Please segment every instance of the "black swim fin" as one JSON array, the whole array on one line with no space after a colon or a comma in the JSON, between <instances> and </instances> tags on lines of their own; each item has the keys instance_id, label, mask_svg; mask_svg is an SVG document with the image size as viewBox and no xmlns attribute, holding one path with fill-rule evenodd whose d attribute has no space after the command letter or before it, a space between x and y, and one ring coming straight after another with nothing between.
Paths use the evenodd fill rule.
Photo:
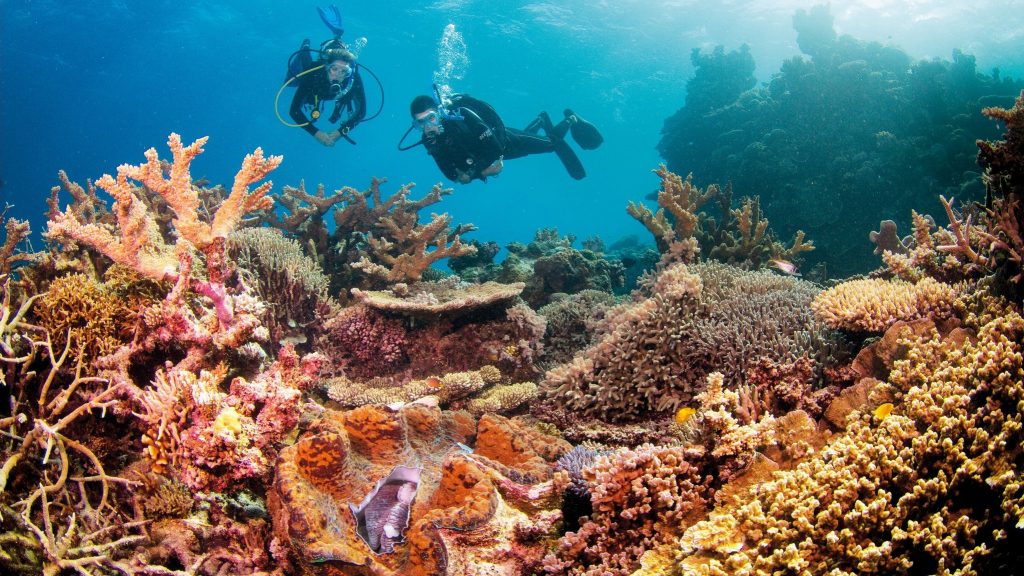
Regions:
<instances>
[{"instance_id":1,"label":"black swim fin","mask_svg":"<svg viewBox=\"0 0 1024 576\"><path fill-rule=\"evenodd\" d=\"M564 114L569 123L569 130L575 142L584 150L592 150L598 148L603 142L603 137L594 125L585 120L570 109L565 109Z\"/></svg>"},{"instance_id":2,"label":"black swim fin","mask_svg":"<svg viewBox=\"0 0 1024 576\"><path fill-rule=\"evenodd\" d=\"M552 139L554 150L571 177L576 180L581 180L586 177L586 172L581 162L575 153L564 140L558 139Z\"/></svg>"},{"instance_id":3,"label":"black swim fin","mask_svg":"<svg viewBox=\"0 0 1024 576\"><path fill-rule=\"evenodd\" d=\"M569 174L573 179L580 180L586 177L586 172L581 162L575 153L564 140L565 129L563 126L566 122L560 123L558 127L552 126L550 118L546 112L541 112L533 123L527 128L532 128L534 123L539 123L552 143L553 149L566 169Z\"/></svg>"}]
</instances>

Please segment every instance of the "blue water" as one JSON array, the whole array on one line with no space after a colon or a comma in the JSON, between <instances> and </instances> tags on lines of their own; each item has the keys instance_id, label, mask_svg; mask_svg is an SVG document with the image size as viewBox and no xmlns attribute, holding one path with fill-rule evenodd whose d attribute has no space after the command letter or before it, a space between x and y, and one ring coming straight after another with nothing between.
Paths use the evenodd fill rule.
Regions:
<instances>
[{"instance_id":1,"label":"blue water","mask_svg":"<svg viewBox=\"0 0 1024 576\"><path fill-rule=\"evenodd\" d=\"M115 171L118 164L143 162L143 151L154 146L165 158L167 134L178 131L186 142L209 135L206 152L193 165L193 176L229 185L244 155L258 146L286 160L272 175L276 191L285 184L365 187L373 176L389 178L388 192L407 182L417 182L416 198L444 179L422 148L402 153L395 146L409 124L408 103L414 95L428 91L439 64L438 45L445 27L453 23L464 39L468 64L453 88L491 102L510 126L522 127L542 109L557 119L567 105L600 127L607 141L601 149L579 154L590 175L580 183L569 178L553 154L508 161L503 174L485 184L455 185L455 193L431 208L452 214L454 223L475 223L480 229L469 237L499 242L529 241L539 227L553 227L582 239L599 234L607 243L630 233L649 239L646 231L624 212L628 200L639 200L656 188L657 144L664 119L683 106L692 48L751 46L760 81L767 81L784 59L799 54L791 21L794 12L815 2L727 1L714 4L695 0L596 2L591 1L537 2L451 0L435 2L342 2L347 40L368 39L359 59L383 80L385 100L382 115L351 133L358 144L324 148L302 130L282 126L273 112L274 97L282 81L287 57L307 37L316 45L330 35L314 11L318 3L259 0L75 2L0 0L0 194L16 208L9 214L30 219L36 232L43 226L46 199L61 167L79 183ZM1024 19L1021 2L884 2L876 1L832 3L837 31L903 48L913 58L949 58L955 47L976 56L980 71L999 66L1005 75L1024 76ZM371 80L367 89L371 114L381 96ZM286 116L289 92L279 106Z\"/></svg>"}]
</instances>

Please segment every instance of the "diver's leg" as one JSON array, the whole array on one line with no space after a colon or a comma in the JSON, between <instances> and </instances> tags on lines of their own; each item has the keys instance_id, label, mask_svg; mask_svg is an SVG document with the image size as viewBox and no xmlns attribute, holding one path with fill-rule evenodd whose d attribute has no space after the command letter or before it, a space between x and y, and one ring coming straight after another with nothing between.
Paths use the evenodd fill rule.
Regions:
<instances>
[{"instance_id":1,"label":"diver's leg","mask_svg":"<svg viewBox=\"0 0 1024 576\"><path fill-rule=\"evenodd\" d=\"M578 180L584 178L586 174L584 167L575 153L563 139L555 139L527 133L516 129L506 129L507 141L504 158L511 159L538 153L554 152L563 164L571 177Z\"/></svg>"}]
</instances>

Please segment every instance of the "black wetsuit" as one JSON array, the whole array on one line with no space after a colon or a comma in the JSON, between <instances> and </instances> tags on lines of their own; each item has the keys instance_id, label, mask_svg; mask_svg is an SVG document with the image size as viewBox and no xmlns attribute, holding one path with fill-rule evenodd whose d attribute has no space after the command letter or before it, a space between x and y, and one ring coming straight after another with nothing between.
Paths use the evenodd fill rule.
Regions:
<instances>
[{"instance_id":1,"label":"black wetsuit","mask_svg":"<svg viewBox=\"0 0 1024 576\"><path fill-rule=\"evenodd\" d=\"M352 130L365 116L366 110L364 86L357 67L350 85L343 83L343 94L339 95L333 92L327 76L326 68L322 68L300 78L290 109L290 117L311 135L315 135L319 129L313 124L317 121L309 119L306 113L306 108L321 110L325 104L333 102L333 109L327 121L332 124L338 121L343 111L348 110L348 118L338 127Z\"/></svg>"},{"instance_id":2,"label":"black wetsuit","mask_svg":"<svg viewBox=\"0 0 1024 576\"><path fill-rule=\"evenodd\" d=\"M425 138L424 145L440 169L449 180L458 181L460 172L472 179L487 180L479 173L500 159L514 159L529 155L555 151L556 143L546 136L506 127L492 107L485 102L466 95L455 95L452 100L449 112L451 116L461 116L461 119L442 118L441 123L443 131L434 138Z\"/></svg>"}]
</instances>

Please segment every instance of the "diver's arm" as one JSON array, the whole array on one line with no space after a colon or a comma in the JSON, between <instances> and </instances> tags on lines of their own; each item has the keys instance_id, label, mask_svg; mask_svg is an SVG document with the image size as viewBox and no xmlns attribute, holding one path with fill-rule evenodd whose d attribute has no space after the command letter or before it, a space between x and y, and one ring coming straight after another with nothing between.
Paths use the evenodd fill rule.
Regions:
<instances>
[{"instance_id":1,"label":"diver's arm","mask_svg":"<svg viewBox=\"0 0 1024 576\"><path fill-rule=\"evenodd\" d=\"M304 82L300 82L292 99L290 110L290 115L294 122L302 127L308 133L315 137L318 130L304 112L303 109L304 104L312 93L312 91L308 83Z\"/></svg>"}]
</instances>

